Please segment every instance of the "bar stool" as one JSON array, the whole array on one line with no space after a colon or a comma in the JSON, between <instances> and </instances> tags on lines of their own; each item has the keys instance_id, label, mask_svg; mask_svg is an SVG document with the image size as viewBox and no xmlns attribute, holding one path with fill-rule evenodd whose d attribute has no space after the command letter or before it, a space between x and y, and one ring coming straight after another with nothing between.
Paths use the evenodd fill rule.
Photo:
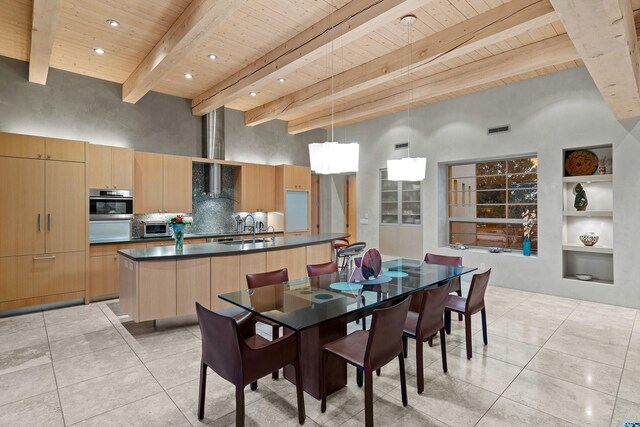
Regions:
<instances>
[{"instance_id":1,"label":"bar stool","mask_svg":"<svg viewBox=\"0 0 640 427\"><path fill-rule=\"evenodd\" d=\"M341 257L342 258L342 262L340 266L341 270L344 270L350 267L351 263L351 258L357 256L362 253L366 246L366 242L355 242L357 243L350 244L344 247L337 249L336 256L337 263Z\"/></svg>"}]
</instances>

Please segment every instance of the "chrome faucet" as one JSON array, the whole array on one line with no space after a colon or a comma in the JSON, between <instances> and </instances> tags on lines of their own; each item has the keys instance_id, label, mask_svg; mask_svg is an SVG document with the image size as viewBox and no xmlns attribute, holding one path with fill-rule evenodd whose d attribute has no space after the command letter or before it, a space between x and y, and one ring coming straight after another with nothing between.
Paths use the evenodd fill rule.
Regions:
<instances>
[{"instance_id":1,"label":"chrome faucet","mask_svg":"<svg viewBox=\"0 0 640 427\"><path fill-rule=\"evenodd\" d=\"M272 244L275 244L275 228L272 226L268 226L266 230L268 232L270 228L272 231L272 236L271 238Z\"/></svg>"},{"instance_id":2,"label":"chrome faucet","mask_svg":"<svg viewBox=\"0 0 640 427\"><path fill-rule=\"evenodd\" d=\"M243 227L245 232L247 227L246 224L246 222L247 218L251 217L252 221L252 243L255 244L256 242L255 218L250 214L246 215L243 221Z\"/></svg>"}]
</instances>

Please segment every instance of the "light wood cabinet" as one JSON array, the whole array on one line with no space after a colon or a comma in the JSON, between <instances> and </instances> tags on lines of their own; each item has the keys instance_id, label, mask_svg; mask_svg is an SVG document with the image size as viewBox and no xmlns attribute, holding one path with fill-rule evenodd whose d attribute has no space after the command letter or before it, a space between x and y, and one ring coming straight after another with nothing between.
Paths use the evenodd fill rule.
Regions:
<instances>
[{"instance_id":1,"label":"light wood cabinet","mask_svg":"<svg viewBox=\"0 0 640 427\"><path fill-rule=\"evenodd\" d=\"M0 157L0 181L3 187L3 195L0 199L0 211L10 213L13 218L10 225L3 228L0 240L0 257L41 253L45 252L45 230L44 226L45 210L45 161L32 159ZM0 148L5 146L1 143Z\"/></svg>"},{"instance_id":2,"label":"light wood cabinet","mask_svg":"<svg viewBox=\"0 0 640 427\"><path fill-rule=\"evenodd\" d=\"M88 147L87 159L88 169L88 184L89 188L105 189L133 189L134 150L129 148L115 147L91 144Z\"/></svg>"},{"instance_id":3,"label":"light wood cabinet","mask_svg":"<svg viewBox=\"0 0 640 427\"><path fill-rule=\"evenodd\" d=\"M85 163L85 158L86 142L62 139L50 138L45 138L45 152L47 160L52 160Z\"/></svg>"},{"instance_id":4,"label":"light wood cabinet","mask_svg":"<svg viewBox=\"0 0 640 427\"><path fill-rule=\"evenodd\" d=\"M311 186L311 173L310 168L302 166L288 165L282 165L278 167L283 168L284 174L284 189L295 189L310 190Z\"/></svg>"},{"instance_id":5,"label":"light wood cabinet","mask_svg":"<svg viewBox=\"0 0 640 427\"><path fill-rule=\"evenodd\" d=\"M190 157L163 155L163 206L164 212L192 212L192 160Z\"/></svg>"},{"instance_id":6,"label":"light wood cabinet","mask_svg":"<svg viewBox=\"0 0 640 427\"><path fill-rule=\"evenodd\" d=\"M326 263L331 261L333 252L332 243L321 243L323 244L311 245L306 247L306 264L310 265Z\"/></svg>"},{"instance_id":7,"label":"light wood cabinet","mask_svg":"<svg viewBox=\"0 0 640 427\"><path fill-rule=\"evenodd\" d=\"M266 271L272 271L287 268L290 281L306 277L306 251L305 247L298 247L300 248L285 249L266 252Z\"/></svg>"},{"instance_id":8,"label":"light wood cabinet","mask_svg":"<svg viewBox=\"0 0 640 427\"><path fill-rule=\"evenodd\" d=\"M139 321L153 320L176 316L176 287L177 283L176 268L177 260L170 260L168 261L161 261L145 262L139 263L138 270L138 299Z\"/></svg>"},{"instance_id":9,"label":"light wood cabinet","mask_svg":"<svg viewBox=\"0 0 640 427\"><path fill-rule=\"evenodd\" d=\"M188 157L164 155L155 153L135 152L134 187L134 211L139 214L150 213L184 213L192 211L192 160Z\"/></svg>"},{"instance_id":10,"label":"light wood cabinet","mask_svg":"<svg viewBox=\"0 0 640 427\"><path fill-rule=\"evenodd\" d=\"M239 169L236 176L235 191L237 192L236 199L238 200L237 211L250 212L269 212L275 210L275 167L270 165L248 164L243 164Z\"/></svg>"},{"instance_id":11,"label":"light wood cabinet","mask_svg":"<svg viewBox=\"0 0 640 427\"><path fill-rule=\"evenodd\" d=\"M176 302L176 313L178 316L195 314L195 303L197 302L206 308L210 308L211 294L211 264L209 258L192 258L194 259L177 260L177 279Z\"/></svg>"},{"instance_id":12,"label":"light wood cabinet","mask_svg":"<svg viewBox=\"0 0 640 427\"><path fill-rule=\"evenodd\" d=\"M101 297L116 296L119 294L119 278L118 257L117 253L112 255L94 256L90 257L90 297L92 301Z\"/></svg>"},{"instance_id":13,"label":"light wood cabinet","mask_svg":"<svg viewBox=\"0 0 640 427\"><path fill-rule=\"evenodd\" d=\"M0 132L0 156L24 158L53 160L84 163L86 142L27 135L6 133Z\"/></svg>"},{"instance_id":14,"label":"light wood cabinet","mask_svg":"<svg viewBox=\"0 0 640 427\"><path fill-rule=\"evenodd\" d=\"M85 165L80 163L53 161L46 161L45 165L46 177L46 216L44 220L46 231L46 253L53 253L86 250L86 197L84 176L85 172Z\"/></svg>"},{"instance_id":15,"label":"light wood cabinet","mask_svg":"<svg viewBox=\"0 0 640 427\"><path fill-rule=\"evenodd\" d=\"M240 271L240 262L241 256L237 255L235 256L222 256L210 258L211 270L211 283L210 287L211 291L211 309L216 310L226 308L231 305L217 297L218 295L242 289ZM242 280L245 280L243 275Z\"/></svg>"},{"instance_id":16,"label":"light wood cabinet","mask_svg":"<svg viewBox=\"0 0 640 427\"><path fill-rule=\"evenodd\" d=\"M240 271L239 275L240 281L240 289L247 289L246 278L247 274L259 273L267 271L266 258L266 252L259 252L257 253L252 253L240 256Z\"/></svg>"}]
</instances>

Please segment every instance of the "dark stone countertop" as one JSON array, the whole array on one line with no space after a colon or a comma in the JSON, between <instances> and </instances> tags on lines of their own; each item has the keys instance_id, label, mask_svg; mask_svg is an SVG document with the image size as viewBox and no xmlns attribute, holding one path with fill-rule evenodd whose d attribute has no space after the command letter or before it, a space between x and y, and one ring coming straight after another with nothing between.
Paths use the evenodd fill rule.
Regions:
<instances>
[{"instance_id":1,"label":"dark stone countertop","mask_svg":"<svg viewBox=\"0 0 640 427\"><path fill-rule=\"evenodd\" d=\"M296 236L277 237L274 244L270 241L262 243L254 243L248 242L243 245L237 244L231 245L219 243L209 243L185 245L182 252L177 252L174 246L164 246L142 249L127 249L119 250L118 253L126 257L135 261L146 261L189 258L235 255L275 250L288 249L319 244L349 237L349 234L341 233L327 233L323 234Z\"/></svg>"},{"instance_id":2,"label":"dark stone countertop","mask_svg":"<svg viewBox=\"0 0 640 427\"><path fill-rule=\"evenodd\" d=\"M98 241L89 242L91 246L97 245L131 243L143 243L163 241L169 241L173 240L173 237L150 237L148 238L134 238L110 240ZM210 238L238 237L245 235L251 235L251 232L244 232L240 233L232 232L226 233L207 233L185 234L185 239ZM256 235L267 235L269 236L273 233L264 231L262 232L257 232ZM276 235L285 233L282 231L275 231Z\"/></svg>"}]
</instances>

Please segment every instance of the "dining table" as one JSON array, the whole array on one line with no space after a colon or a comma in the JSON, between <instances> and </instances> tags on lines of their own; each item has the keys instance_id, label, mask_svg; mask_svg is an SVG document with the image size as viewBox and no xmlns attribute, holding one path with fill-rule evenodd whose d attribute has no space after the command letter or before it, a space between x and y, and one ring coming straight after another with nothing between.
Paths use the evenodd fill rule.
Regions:
<instances>
[{"instance_id":1,"label":"dining table","mask_svg":"<svg viewBox=\"0 0 640 427\"><path fill-rule=\"evenodd\" d=\"M446 284L449 280L476 271L475 267L428 264L421 260L397 258L382 262L382 271L377 277L359 282L349 282L350 270L299 279L263 287L232 292L219 295L221 299L279 324L298 335L298 354L304 391L317 399L321 398L322 350L324 345L346 335L348 323L371 314L375 309L389 306L411 294ZM347 368L345 362L331 357L326 368L327 393L331 394L347 384ZM284 369L284 377L295 384L294 368L289 366Z\"/></svg>"}]
</instances>

